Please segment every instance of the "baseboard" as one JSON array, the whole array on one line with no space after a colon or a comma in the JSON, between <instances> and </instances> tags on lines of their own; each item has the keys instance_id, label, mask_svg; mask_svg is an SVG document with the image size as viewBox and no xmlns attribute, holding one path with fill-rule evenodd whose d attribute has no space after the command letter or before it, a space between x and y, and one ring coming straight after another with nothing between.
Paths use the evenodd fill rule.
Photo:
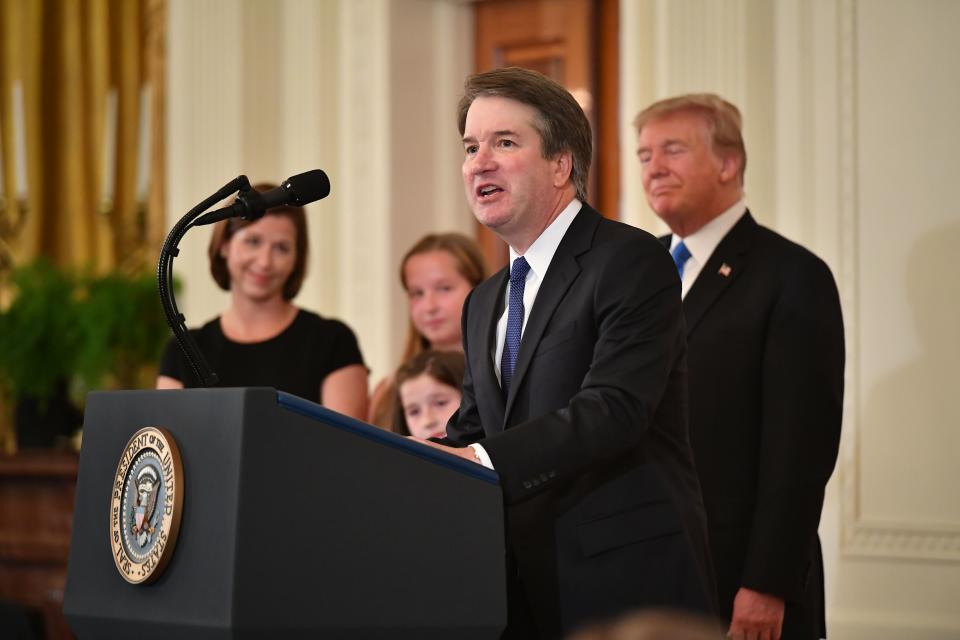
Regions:
<instances>
[{"instance_id":1,"label":"baseboard","mask_svg":"<svg viewBox=\"0 0 960 640\"><path fill-rule=\"evenodd\" d=\"M827 620L828 640L957 640L960 636L960 615L926 614L899 612L860 610L834 610Z\"/></svg>"}]
</instances>

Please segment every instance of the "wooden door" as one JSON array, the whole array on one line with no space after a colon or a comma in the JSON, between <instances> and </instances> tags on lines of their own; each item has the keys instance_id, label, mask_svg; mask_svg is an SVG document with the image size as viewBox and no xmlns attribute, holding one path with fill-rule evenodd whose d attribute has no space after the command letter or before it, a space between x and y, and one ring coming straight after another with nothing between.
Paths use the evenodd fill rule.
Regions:
<instances>
[{"instance_id":1,"label":"wooden door","mask_svg":"<svg viewBox=\"0 0 960 640\"><path fill-rule=\"evenodd\" d=\"M593 127L594 153L588 184L588 200L607 217L619 218L619 150L617 121L618 101L618 0L485 0L475 4L475 59L477 72L505 66L519 66L542 72L570 90L584 109ZM477 237L489 268L495 271L508 263L507 246L489 230L478 224Z\"/></svg>"}]
</instances>

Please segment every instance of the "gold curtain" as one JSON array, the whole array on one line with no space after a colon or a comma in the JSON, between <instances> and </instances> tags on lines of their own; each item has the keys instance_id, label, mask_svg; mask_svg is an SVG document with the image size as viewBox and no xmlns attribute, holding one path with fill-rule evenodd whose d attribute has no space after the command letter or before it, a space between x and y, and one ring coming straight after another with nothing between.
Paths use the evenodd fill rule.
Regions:
<instances>
[{"instance_id":1,"label":"gold curtain","mask_svg":"<svg viewBox=\"0 0 960 640\"><path fill-rule=\"evenodd\" d=\"M0 0L0 310L10 301L3 279L10 268L43 255L61 267L89 267L100 273L116 268L134 271L153 267L164 235L164 58L165 0ZM4 449L4 414L10 414L0 405L0 450Z\"/></svg>"},{"instance_id":2,"label":"gold curtain","mask_svg":"<svg viewBox=\"0 0 960 640\"><path fill-rule=\"evenodd\" d=\"M91 266L99 272L116 267L138 268L147 267L159 248L163 232L163 36L164 0L0 0L0 26L3 44L0 50L0 143L2 147L3 207L0 229L7 259L20 264L42 254L61 266Z\"/></svg>"}]
</instances>

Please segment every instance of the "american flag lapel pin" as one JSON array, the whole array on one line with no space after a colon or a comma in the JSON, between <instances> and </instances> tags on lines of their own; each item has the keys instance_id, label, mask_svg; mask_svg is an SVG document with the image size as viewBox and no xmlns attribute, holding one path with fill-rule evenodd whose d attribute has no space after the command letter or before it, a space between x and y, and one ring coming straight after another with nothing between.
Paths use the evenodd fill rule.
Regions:
<instances>
[{"instance_id":1,"label":"american flag lapel pin","mask_svg":"<svg viewBox=\"0 0 960 640\"><path fill-rule=\"evenodd\" d=\"M718 272L721 276L725 277L729 277L732 272L732 268L726 263L722 263L722 264L719 268Z\"/></svg>"}]
</instances>

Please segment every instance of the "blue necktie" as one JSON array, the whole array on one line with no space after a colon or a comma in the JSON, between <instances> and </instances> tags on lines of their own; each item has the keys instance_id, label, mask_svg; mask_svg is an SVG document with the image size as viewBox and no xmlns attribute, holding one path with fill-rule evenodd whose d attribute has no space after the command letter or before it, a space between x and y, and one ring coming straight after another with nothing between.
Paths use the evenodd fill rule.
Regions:
<instances>
[{"instance_id":1,"label":"blue necktie","mask_svg":"<svg viewBox=\"0 0 960 640\"><path fill-rule=\"evenodd\" d=\"M530 268L526 260L521 256L514 260L511 270L507 325L501 360L501 387L505 399L508 395L510 385L514 372L521 339L524 311L523 298L526 276Z\"/></svg>"},{"instance_id":2,"label":"blue necktie","mask_svg":"<svg viewBox=\"0 0 960 640\"><path fill-rule=\"evenodd\" d=\"M682 279L686 262L691 257L691 253L683 241L679 242L671 252L673 259L677 267L679 275Z\"/></svg>"}]
</instances>

